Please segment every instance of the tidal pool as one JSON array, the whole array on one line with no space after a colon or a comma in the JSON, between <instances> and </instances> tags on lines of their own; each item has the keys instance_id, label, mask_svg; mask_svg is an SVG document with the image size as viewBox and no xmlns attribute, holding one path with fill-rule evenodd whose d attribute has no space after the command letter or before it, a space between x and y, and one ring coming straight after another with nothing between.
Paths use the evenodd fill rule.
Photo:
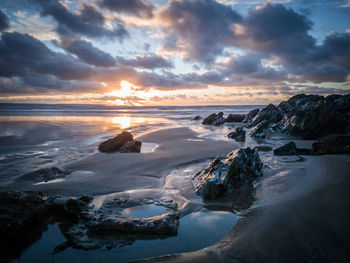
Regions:
<instances>
[{"instance_id":1,"label":"tidal pool","mask_svg":"<svg viewBox=\"0 0 350 263\"><path fill-rule=\"evenodd\" d=\"M61 232L58 224L49 225L47 230L42 234L41 239L33 244L22 252L18 259L12 262L44 263L49 262L67 262L71 263L78 262L117 262L121 263L145 258L158 256L175 253L188 252L204 248L213 245L225 237L230 231L236 222L237 218L234 213L223 211L211 211L203 209L203 210L191 213L181 218L177 236L165 238L138 240L128 246L109 250L105 249L99 249L88 251L84 251L71 248L66 249L60 253L54 254L54 248L66 240ZM136 211L142 211L137 209L131 212L136 214Z\"/></svg>"},{"instance_id":2,"label":"tidal pool","mask_svg":"<svg viewBox=\"0 0 350 263\"><path fill-rule=\"evenodd\" d=\"M141 205L128 208L125 208L122 212L123 215L129 217L131 216L141 218L145 218L162 215L162 214L167 213L165 207L152 204L148 204L146 205Z\"/></svg>"}]
</instances>

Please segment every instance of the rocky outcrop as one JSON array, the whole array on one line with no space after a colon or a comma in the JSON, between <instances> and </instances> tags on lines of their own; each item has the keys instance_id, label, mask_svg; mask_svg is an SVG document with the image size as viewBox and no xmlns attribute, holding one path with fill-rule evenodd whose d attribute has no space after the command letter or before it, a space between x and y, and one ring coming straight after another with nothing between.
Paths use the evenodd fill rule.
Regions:
<instances>
[{"instance_id":1,"label":"rocky outcrop","mask_svg":"<svg viewBox=\"0 0 350 263\"><path fill-rule=\"evenodd\" d=\"M129 132L124 131L124 132L113 138L101 143L98 148L100 152L109 153L115 152L121 149L124 144L130 141L133 141L133 135ZM135 143L129 143L124 150L124 151L128 149L137 149L139 142L135 141L133 142ZM138 146L141 148L141 145Z\"/></svg>"},{"instance_id":2,"label":"rocky outcrop","mask_svg":"<svg viewBox=\"0 0 350 263\"><path fill-rule=\"evenodd\" d=\"M247 115L241 114L229 114L226 119L226 122L230 123L235 122L242 122L246 116Z\"/></svg>"},{"instance_id":3,"label":"rocky outcrop","mask_svg":"<svg viewBox=\"0 0 350 263\"><path fill-rule=\"evenodd\" d=\"M202 122L203 125L211 125L218 126L224 123L225 123L226 120L225 119L222 112L217 113L219 114L214 113L205 118Z\"/></svg>"},{"instance_id":4,"label":"rocky outcrop","mask_svg":"<svg viewBox=\"0 0 350 263\"><path fill-rule=\"evenodd\" d=\"M338 133L345 133L350 131L350 95L331 95L326 97L315 95L309 95L301 94L293 97L287 101L282 102L276 107L271 104L263 109L252 119L248 122L247 127L251 129L250 135L254 137L263 138L277 132L278 133L286 134L297 138L306 139L316 139L329 134Z\"/></svg>"},{"instance_id":5,"label":"rocky outcrop","mask_svg":"<svg viewBox=\"0 0 350 263\"><path fill-rule=\"evenodd\" d=\"M234 139L239 142L244 142L245 140L246 132L246 128L242 127L235 129L226 136L229 138Z\"/></svg>"},{"instance_id":6,"label":"rocky outcrop","mask_svg":"<svg viewBox=\"0 0 350 263\"><path fill-rule=\"evenodd\" d=\"M71 171L65 170L60 170L60 169L56 167L51 167L53 168L48 168L40 169L36 171L28 173L16 179L16 181L20 182L24 181L39 182L45 182L56 179L64 178L71 173Z\"/></svg>"},{"instance_id":7,"label":"rocky outcrop","mask_svg":"<svg viewBox=\"0 0 350 263\"><path fill-rule=\"evenodd\" d=\"M259 110L260 109L254 109L252 110L247 114L243 120L244 123L248 123L249 122L258 114Z\"/></svg>"},{"instance_id":8,"label":"rocky outcrop","mask_svg":"<svg viewBox=\"0 0 350 263\"><path fill-rule=\"evenodd\" d=\"M249 148L241 148L241 149L234 151L227 155L226 159L222 163L219 158L214 158L208 165L205 170L198 173L193 177L196 193L201 195L205 199L215 199L221 196L231 193L236 189L249 188L255 180L261 176L263 164L261 161L257 152Z\"/></svg>"},{"instance_id":9,"label":"rocky outcrop","mask_svg":"<svg viewBox=\"0 0 350 263\"><path fill-rule=\"evenodd\" d=\"M124 144L123 145L119 150L119 152L124 153L128 153L133 152L140 153L142 144L142 142L134 140L130 141L128 141Z\"/></svg>"},{"instance_id":10,"label":"rocky outcrop","mask_svg":"<svg viewBox=\"0 0 350 263\"><path fill-rule=\"evenodd\" d=\"M350 154L350 136L346 135L329 135L331 136L326 136L326 137L317 142L313 143L312 148L312 154L316 155L329 154Z\"/></svg>"}]
</instances>

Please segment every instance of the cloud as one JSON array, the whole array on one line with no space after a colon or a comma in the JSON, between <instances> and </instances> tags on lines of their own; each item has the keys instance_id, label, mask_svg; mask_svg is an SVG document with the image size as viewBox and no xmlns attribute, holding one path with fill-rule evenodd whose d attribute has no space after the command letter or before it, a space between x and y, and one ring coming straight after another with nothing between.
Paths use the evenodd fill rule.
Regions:
<instances>
[{"instance_id":1,"label":"cloud","mask_svg":"<svg viewBox=\"0 0 350 263\"><path fill-rule=\"evenodd\" d=\"M0 9L0 31L4 31L4 30L9 28L9 22L8 18L5 13L3 13Z\"/></svg>"},{"instance_id":2,"label":"cloud","mask_svg":"<svg viewBox=\"0 0 350 263\"><path fill-rule=\"evenodd\" d=\"M167 35L165 40L166 44L163 48L170 50L176 49L183 54L185 59L198 61L209 64L214 62L216 56L222 54L224 48L224 44L229 36L234 35L230 28L231 24L241 21L241 16L229 7L211 0L193 0L189 1L181 0L171 0L167 6L160 10L159 18Z\"/></svg>"},{"instance_id":3,"label":"cloud","mask_svg":"<svg viewBox=\"0 0 350 263\"><path fill-rule=\"evenodd\" d=\"M169 61L163 57L152 54L151 55L147 55L141 56L137 55L136 54L135 59L126 59L122 57L117 57L117 60L118 64L125 66L130 66L136 68L152 69L161 68L172 68L173 64Z\"/></svg>"},{"instance_id":4,"label":"cloud","mask_svg":"<svg viewBox=\"0 0 350 263\"><path fill-rule=\"evenodd\" d=\"M146 0L102 0L97 3L101 6L115 12L120 13L124 13L130 15L132 15L145 18L149 18L153 17L154 6L151 4Z\"/></svg>"},{"instance_id":5,"label":"cloud","mask_svg":"<svg viewBox=\"0 0 350 263\"><path fill-rule=\"evenodd\" d=\"M50 16L55 19L58 24L57 31L59 34L69 36L78 34L79 35L83 35L91 37L100 37L117 38L122 39L128 36L128 32L122 22L118 20L115 20L115 24L112 29L108 29L104 26L105 24L105 19L103 15L94 7L83 3L81 8L80 13L72 13L61 1L53 0L32 0L39 4L42 9L41 16Z\"/></svg>"},{"instance_id":6,"label":"cloud","mask_svg":"<svg viewBox=\"0 0 350 263\"><path fill-rule=\"evenodd\" d=\"M54 42L59 46L63 48L67 51L75 55L80 59L85 62L91 65L105 67L111 67L116 65L116 61L110 54L103 51L95 47L89 42L85 40L79 39L74 39L72 40L61 40L61 42Z\"/></svg>"}]
</instances>

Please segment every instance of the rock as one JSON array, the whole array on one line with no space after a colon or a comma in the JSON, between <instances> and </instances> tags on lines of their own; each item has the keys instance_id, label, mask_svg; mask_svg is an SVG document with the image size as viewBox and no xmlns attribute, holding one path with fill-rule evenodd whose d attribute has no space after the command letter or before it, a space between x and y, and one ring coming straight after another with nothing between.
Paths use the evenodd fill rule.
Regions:
<instances>
[{"instance_id":1,"label":"rock","mask_svg":"<svg viewBox=\"0 0 350 263\"><path fill-rule=\"evenodd\" d=\"M283 116L283 120L278 125L278 127L282 133L286 133L290 135L304 139L316 139L329 134L336 133L345 133L350 123L349 117L350 107L350 95L331 95L325 98L323 96L299 94L286 101L281 103L278 107L279 110Z\"/></svg>"},{"instance_id":2,"label":"rock","mask_svg":"<svg viewBox=\"0 0 350 263\"><path fill-rule=\"evenodd\" d=\"M350 152L350 136L348 135L329 135L331 136L327 136L318 142L313 143L312 148L312 154L316 155L329 154L349 154Z\"/></svg>"},{"instance_id":3,"label":"rock","mask_svg":"<svg viewBox=\"0 0 350 263\"><path fill-rule=\"evenodd\" d=\"M130 141L127 141L119 150L119 152L124 153L128 153L133 152L140 153L141 149L142 142L134 140Z\"/></svg>"},{"instance_id":4,"label":"rock","mask_svg":"<svg viewBox=\"0 0 350 263\"><path fill-rule=\"evenodd\" d=\"M290 142L280 147L275 149L274 151L274 155L278 155L282 156L289 155L296 155L297 153L297 148L295 143L294 142Z\"/></svg>"},{"instance_id":5,"label":"rock","mask_svg":"<svg viewBox=\"0 0 350 263\"><path fill-rule=\"evenodd\" d=\"M269 127L270 123L266 120L259 123L255 126L249 130L249 135L256 138L265 138L269 135L273 133L273 130Z\"/></svg>"},{"instance_id":6,"label":"rock","mask_svg":"<svg viewBox=\"0 0 350 263\"><path fill-rule=\"evenodd\" d=\"M260 151L267 152L272 150L273 149L269 146L263 145L257 145L259 146L255 146L254 149L258 151Z\"/></svg>"},{"instance_id":7,"label":"rock","mask_svg":"<svg viewBox=\"0 0 350 263\"><path fill-rule=\"evenodd\" d=\"M205 118L202 122L203 125L213 125L218 126L226 122L225 118L223 118L223 114L222 112L218 113L219 114L214 113Z\"/></svg>"},{"instance_id":8,"label":"rock","mask_svg":"<svg viewBox=\"0 0 350 263\"><path fill-rule=\"evenodd\" d=\"M205 199L215 199L219 197L230 193L236 189L249 188L251 187L253 182L262 175L262 170L263 164L261 161L257 152L249 148L241 148L228 154L223 163L219 158L214 158L208 165L205 170L198 173L193 177L196 193L201 195Z\"/></svg>"},{"instance_id":9,"label":"rock","mask_svg":"<svg viewBox=\"0 0 350 263\"><path fill-rule=\"evenodd\" d=\"M196 116L192 119L191 120L193 121L202 119L200 118L202 117L198 115Z\"/></svg>"},{"instance_id":10,"label":"rock","mask_svg":"<svg viewBox=\"0 0 350 263\"><path fill-rule=\"evenodd\" d=\"M56 196L52 196L47 199L47 201L50 205L50 208L52 212L53 213L60 216L64 216L69 218L70 219L74 220L80 217L86 212L88 208L88 204L92 201L91 197L84 196L79 199L69 196L64 196L58 195Z\"/></svg>"},{"instance_id":11,"label":"rock","mask_svg":"<svg viewBox=\"0 0 350 263\"><path fill-rule=\"evenodd\" d=\"M246 131L244 127L240 127L240 128L233 129L235 130L231 132L226 136L229 138L235 139L235 140L239 142L243 142L245 141Z\"/></svg>"},{"instance_id":12,"label":"rock","mask_svg":"<svg viewBox=\"0 0 350 263\"><path fill-rule=\"evenodd\" d=\"M63 178L64 178L72 172L65 170L60 170L60 169L56 167L51 167L53 168L46 168L40 169L36 171L28 173L16 179L16 181L20 182L24 181L39 182L45 182L56 179Z\"/></svg>"},{"instance_id":13,"label":"rock","mask_svg":"<svg viewBox=\"0 0 350 263\"><path fill-rule=\"evenodd\" d=\"M252 110L247 114L243 120L244 123L248 123L249 122L257 115L260 110L258 109L254 109Z\"/></svg>"},{"instance_id":14,"label":"rock","mask_svg":"<svg viewBox=\"0 0 350 263\"><path fill-rule=\"evenodd\" d=\"M46 201L43 200L41 193L37 192L0 192L0 231L1 239L8 236L13 237L11 238L18 236L20 239L19 235L31 228L31 226L39 221L44 220L48 211L49 207Z\"/></svg>"},{"instance_id":15,"label":"rock","mask_svg":"<svg viewBox=\"0 0 350 263\"><path fill-rule=\"evenodd\" d=\"M134 140L133 139L133 137L131 133L129 132L122 132L122 133L115 137L106 141L101 143L99 146L99 151L106 153L111 153L116 151L120 149L126 142Z\"/></svg>"},{"instance_id":16,"label":"rock","mask_svg":"<svg viewBox=\"0 0 350 263\"><path fill-rule=\"evenodd\" d=\"M258 113L248 124L249 129L250 128L255 126L262 122L265 122L269 124L275 123L279 122L282 118L282 116L276 106L272 104L269 104L268 106L264 108L260 111Z\"/></svg>"},{"instance_id":17,"label":"rock","mask_svg":"<svg viewBox=\"0 0 350 263\"><path fill-rule=\"evenodd\" d=\"M230 123L235 122L242 122L246 115L242 114L229 114L226 119L226 122Z\"/></svg>"},{"instance_id":18,"label":"rock","mask_svg":"<svg viewBox=\"0 0 350 263\"><path fill-rule=\"evenodd\" d=\"M223 117L224 113L223 112L219 112L218 115L219 117Z\"/></svg>"}]
</instances>

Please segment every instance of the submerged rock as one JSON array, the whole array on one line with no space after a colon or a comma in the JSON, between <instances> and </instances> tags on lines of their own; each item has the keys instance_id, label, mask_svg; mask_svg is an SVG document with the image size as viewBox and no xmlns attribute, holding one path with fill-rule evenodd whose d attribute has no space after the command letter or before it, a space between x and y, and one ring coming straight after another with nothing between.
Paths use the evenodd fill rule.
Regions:
<instances>
[{"instance_id":1,"label":"submerged rock","mask_svg":"<svg viewBox=\"0 0 350 263\"><path fill-rule=\"evenodd\" d=\"M241 114L229 114L226 119L226 122L230 123L235 122L242 122L243 120L246 116L247 115Z\"/></svg>"},{"instance_id":2,"label":"submerged rock","mask_svg":"<svg viewBox=\"0 0 350 263\"><path fill-rule=\"evenodd\" d=\"M129 132L124 131L124 132L113 138L101 143L98 148L100 152L109 153L111 153L119 150L126 142L134 140L133 139L133 135Z\"/></svg>"},{"instance_id":3,"label":"submerged rock","mask_svg":"<svg viewBox=\"0 0 350 263\"><path fill-rule=\"evenodd\" d=\"M272 147L265 145L259 145L254 147L255 150L265 152L272 151Z\"/></svg>"},{"instance_id":4,"label":"submerged rock","mask_svg":"<svg viewBox=\"0 0 350 263\"><path fill-rule=\"evenodd\" d=\"M208 165L204 171L198 173L193 177L196 193L200 195L205 199L214 199L232 192L236 189L249 188L251 187L253 182L262 175L262 170L263 164L261 161L257 152L249 148L241 148L228 154L223 163L219 158L214 158Z\"/></svg>"},{"instance_id":5,"label":"submerged rock","mask_svg":"<svg viewBox=\"0 0 350 263\"><path fill-rule=\"evenodd\" d=\"M246 129L244 127L240 127L235 129L226 136L229 138L230 138L234 139L239 142L244 142L245 140L246 133Z\"/></svg>"},{"instance_id":6,"label":"submerged rock","mask_svg":"<svg viewBox=\"0 0 350 263\"><path fill-rule=\"evenodd\" d=\"M223 118L223 113L221 112L217 113L219 114L214 113L205 118L202 122L203 125L211 125L218 126L226 122L225 118Z\"/></svg>"},{"instance_id":7,"label":"submerged rock","mask_svg":"<svg viewBox=\"0 0 350 263\"><path fill-rule=\"evenodd\" d=\"M202 119L201 116L198 115L196 116L192 119L191 120L193 121Z\"/></svg>"},{"instance_id":8,"label":"submerged rock","mask_svg":"<svg viewBox=\"0 0 350 263\"><path fill-rule=\"evenodd\" d=\"M133 152L140 153L141 151L142 142L134 140L130 141L127 141L119 150L119 152L124 153L128 153Z\"/></svg>"},{"instance_id":9,"label":"submerged rock","mask_svg":"<svg viewBox=\"0 0 350 263\"><path fill-rule=\"evenodd\" d=\"M247 114L243 120L244 123L248 123L249 122L257 115L260 110L258 109L254 109L252 110Z\"/></svg>"},{"instance_id":10,"label":"submerged rock","mask_svg":"<svg viewBox=\"0 0 350 263\"><path fill-rule=\"evenodd\" d=\"M23 181L40 182L45 182L50 181L56 179L64 178L72 172L70 171L64 170L60 170L60 169L56 167L52 167L50 168L46 168L40 169L36 171L28 173L16 179L16 181L20 181L19 182Z\"/></svg>"}]
</instances>

